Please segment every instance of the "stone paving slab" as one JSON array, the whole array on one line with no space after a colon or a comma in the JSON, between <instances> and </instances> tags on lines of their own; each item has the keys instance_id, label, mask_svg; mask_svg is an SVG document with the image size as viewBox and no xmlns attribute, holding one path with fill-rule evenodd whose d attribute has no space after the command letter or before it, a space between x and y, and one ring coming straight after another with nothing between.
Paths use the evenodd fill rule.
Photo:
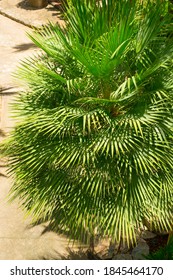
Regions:
<instances>
[{"instance_id":1,"label":"stone paving slab","mask_svg":"<svg viewBox=\"0 0 173 280\"><path fill-rule=\"evenodd\" d=\"M4 15L18 22L26 25L30 27L32 26L37 27L39 27L43 25L48 23L50 21L55 23L57 22L61 22L60 15L60 11L53 6L55 5L49 4L48 3L47 7L41 9L37 9L32 7L28 4L27 0L0 0L0 14Z\"/></svg>"}]
</instances>

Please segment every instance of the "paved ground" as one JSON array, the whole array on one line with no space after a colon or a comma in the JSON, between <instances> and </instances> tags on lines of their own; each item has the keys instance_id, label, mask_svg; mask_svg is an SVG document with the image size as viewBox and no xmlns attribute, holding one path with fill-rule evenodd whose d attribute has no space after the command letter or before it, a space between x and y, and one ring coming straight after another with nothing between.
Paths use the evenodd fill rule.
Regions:
<instances>
[{"instance_id":1,"label":"paved ground","mask_svg":"<svg viewBox=\"0 0 173 280\"><path fill-rule=\"evenodd\" d=\"M68 253L68 246L66 238L50 231L42 234L45 228L45 225L39 225L31 228L29 218L25 218L24 214L18 206L17 202L10 204L8 203L6 198L10 188L11 182L7 176L3 161L1 159L0 164L0 259L9 259L13 260L20 259L60 259L66 257L70 259L83 258L79 253ZM0 14L0 48L1 66L0 85L2 88L0 99L1 100L0 105L0 129L3 129L7 134L13 125L13 121L10 116L9 105L15 95L19 90L19 86L12 78L11 74L19 63L20 60L36 51L33 45L26 36L25 32L28 31L28 28L5 17Z\"/></svg>"},{"instance_id":2,"label":"paved ground","mask_svg":"<svg viewBox=\"0 0 173 280\"><path fill-rule=\"evenodd\" d=\"M60 15L60 10L54 8L55 4L57 8L59 6L61 5L58 5L61 1L56 2L52 0L48 1L52 4L48 4L47 7L40 9L36 9L28 5L28 0L0 0L0 14L6 15L8 17L29 26L34 26L38 27L49 22L49 21L54 22L61 22Z\"/></svg>"}]
</instances>

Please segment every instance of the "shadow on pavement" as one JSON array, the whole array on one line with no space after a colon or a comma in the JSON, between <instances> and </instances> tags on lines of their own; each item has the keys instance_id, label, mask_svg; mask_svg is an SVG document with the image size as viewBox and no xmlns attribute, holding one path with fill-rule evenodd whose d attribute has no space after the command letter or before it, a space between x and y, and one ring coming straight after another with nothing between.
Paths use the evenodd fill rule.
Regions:
<instances>
[{"instance_id":1,"label":"shadow on pavement","mask_svg":"<svg viewBox=\"0 0 173 280\"><path fill-rule=\"evenodd\" d=\"M47 10L52 12L52 16L54 16L59 17L62 11L61 9L56 7L57 6L51 6L53 7L48 6L50 7L46 7L46 11Z\"/></svg>"},{"instance_id":2,"label":"shadow on pavement","mask_svg":"<svg viewBox=\"0 0 173 280\"><path fill-rule=\"evenodd\" d=\"M23 9L28 10L37 10L37 8L35 8L29 5L28 1L27 0L19 2L16 6Z\"/></svg>"},{"instance_id":3,"label":"shadow on pavement","mask_svg":"<svg viewBox=\"0 0 173 280\"><path fill-rule=\"evenodd\" d=\"M39 260L89 260L86 249L85 251L81 249L77 250L68 249L66 255L62 255L60 254L56 251L55 250L52 254L45 256L41 256L40 255Z\"/></svg>"},{"instance_id":4,"label":"shadow on pavement","mask_svg":"<svg viewBox=\"0 0 173 280\"><path fill-rule=\"evenodd\" d=\"M0 91L0 96L6 96L15 95L16 93L16 89L13 87L9 87L7 88L1 88ZM15 91L12 90L13 88L14 90Z\"/></svg>"},{"instance_id":5,"label":"shadow on pavement","mask_svg":"<svg viewBox=\"0 0 173 280\"><path fill-rule=\"evenodd\" d=\"M47 256L40 256L39 259L42 260L103 260L96 254L92 253L87 249L82 249L74 250L70 248L67 249L67 253L66 255L62 255L55 251L51 254L46 257Z\"/></svg>"},{"instance_id":6,"label":"shadow on pavement","mask_svg":"<svg viewBox=\"0 0 173 280\"><path fill-rule=\"evenodd\" d=\"M5 132L1 129L0 130L0 135L1 137L5 137L6 136ZM0 166L1 168L1 164Z\"/></svg>"},{"instance_id":7,"label":"shadow on pavement","mask_svg":"<svg viewBox=\"0 0 173 280\"><path fill-rule=\"evenodd\" d=\"M25 51L32 48L36 48L36 45L32 43L23 43L25 44L20 44L15 46L15 47L12 48L15 49L15 52Z\"/></svg>"},{"instance_id":8,"label":"shadow on pavement","mask_svg":"<svg viewBox=\"0 0 173 280\"><path fill-rule=\"evenodd\" d=\"M4 174L0 172L0 176L3 177L7 178L8 177Z\"/></svg>"}]
</instances>

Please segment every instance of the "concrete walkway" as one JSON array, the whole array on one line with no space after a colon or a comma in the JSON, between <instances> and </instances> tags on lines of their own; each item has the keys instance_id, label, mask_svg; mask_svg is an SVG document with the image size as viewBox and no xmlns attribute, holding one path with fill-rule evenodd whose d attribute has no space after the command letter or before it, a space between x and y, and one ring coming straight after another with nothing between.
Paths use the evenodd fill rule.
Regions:
<instances>
[{"instance_id":1,"label":"concrete walkway","mask_svg":"<svg viewBox=\"0 0 173 280\"><path fill-rule=\"evenodd\" d=\"M16 202L9 204L6 198L10 188L11 182L6 173L6 169L2 160L0 162L0 260L6 260L10 259L13 260L21 259L25 260L30 259L59 259L64 258L75 259L84 258L86 257L77 252L69 254L68 242L66 238L50 231L42 234L45 228L44 224L33 227L31 227L29 218L25 218L23 213ZM19 90L19 86L12 78L11 74L19 63L20 60L34 53L37 50L26 36L26 32L28 28L5 17L0 14L0 55L1 59L0 80L1 95L0 96L0 127L7 135L13 125L14 125L13 120L10 116L9 105L15 95Z\"/></svg>"}]
</instances>

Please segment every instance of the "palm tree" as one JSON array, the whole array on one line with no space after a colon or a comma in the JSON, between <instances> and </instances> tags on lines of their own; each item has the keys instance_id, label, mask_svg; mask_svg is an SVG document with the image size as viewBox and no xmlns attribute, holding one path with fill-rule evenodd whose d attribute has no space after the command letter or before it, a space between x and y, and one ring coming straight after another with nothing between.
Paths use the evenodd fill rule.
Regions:
<instances>
[{"instance_id":1,"label":"palm tree","mask_svg":"<svg viewBox=\"0 0 173 280\"><path fill-rule=\"evenodd\" d=\"M129 244L135 241L135 232L147 222L158 230L173 230L173 179L172 114L173 89L172 74L173 49L170 18L163 1L139 1L137 6L136 1L120 0L103 0L99 1L85 0L72 0L70 6L66 5L65 26L51 24L29 35L32 40L42 51L22 63L17 74L27 85L26 91L20 94L14 105L19 122L5 145L5 153L9 158L9 171L15 181L11 191L11 197L20 199L22 207L32 214L35 221L50 221L54 227L68 231L72 237L88 241L96 232L101 236L109 236L118 242L122 239Z\"/></svg>"}]
</instances>

